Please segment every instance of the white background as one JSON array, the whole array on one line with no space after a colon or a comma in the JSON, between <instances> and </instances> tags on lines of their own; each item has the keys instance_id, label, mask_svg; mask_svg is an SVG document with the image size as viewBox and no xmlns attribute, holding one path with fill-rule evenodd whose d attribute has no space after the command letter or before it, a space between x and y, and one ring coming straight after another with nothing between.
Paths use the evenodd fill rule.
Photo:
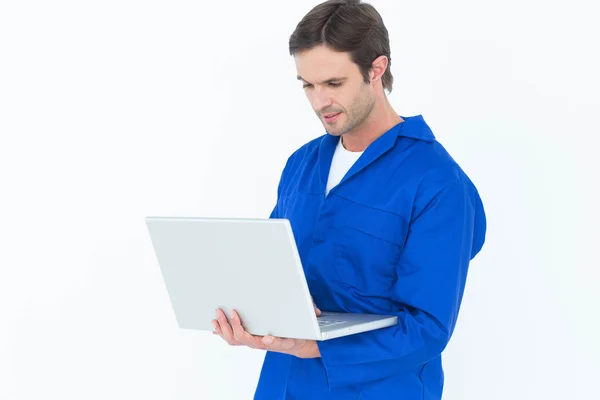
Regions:
<instances>
[{"instance_id":1,"label":"white background","mask_svg":"<svg viewBox=\"0 0 600 400\"><path fill-rule=\"evenodd\" d=\"M0 399L251 399L263 357L262 352L228 347L209 333L182 332L178 330L144 224L145 215L180 215L265 217L272 210L279 174L290 152L323 132L300 87L286 43L298 20L317 3L310 1L116 1L1 2L0 16ZM437 136L477 184L488 212L489 232L484 250L473 262L459 324L445 355L445 400L599 399L600 329L598 173L599 31L592 2L504 1L402 2L374 0L390 32L395 86L390 98L397 112L404 116L422 114Z\"/></svg>"}]
</instances>

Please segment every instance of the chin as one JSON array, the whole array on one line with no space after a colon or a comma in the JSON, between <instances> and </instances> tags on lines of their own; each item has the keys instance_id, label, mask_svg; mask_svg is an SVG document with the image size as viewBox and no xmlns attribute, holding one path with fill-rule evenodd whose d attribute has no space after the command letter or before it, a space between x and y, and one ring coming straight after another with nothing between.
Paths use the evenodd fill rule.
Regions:
<instances>
[{"instance_id":1,"label":"chin","mask_svg":"<svg viewBox=\"0 0 600 400\"><path fill-rule=\"evenodd\" d=\"M339 136L343 135L346 131L346 127L342 124L338 123L331 125L333 124L328 124L323 121L323 125L325 129L330 135L335 136Z\"/></svg>"},{"instance_id":2,"label":"chin","mask_svg":"<svg viewBox=\"0 0 600 400\"><path fill-rule=\"evenodd\" d=\"M343 132L341 129L330 126L328 124L324 123L323 125L325 129L327 132L328 133L333 136L340 136L344 133Z\"/></svg>"},{"instance_id":3,"label":"chin","mask_svg":"<svg viewBox=\"0 0 600 400\"><path fill-rule=\"evenodd\" d=\"M328 128L326 124L325 127L328 133L334 136L341 136L348 132L347 126L331 127Z\"/></svg>"}]
</instances>

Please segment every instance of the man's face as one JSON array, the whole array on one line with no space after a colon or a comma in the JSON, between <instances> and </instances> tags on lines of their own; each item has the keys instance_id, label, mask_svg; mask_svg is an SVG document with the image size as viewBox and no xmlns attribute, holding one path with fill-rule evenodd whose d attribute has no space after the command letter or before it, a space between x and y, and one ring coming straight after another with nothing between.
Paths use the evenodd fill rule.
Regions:
<instances>
[{"instance_id":1,"label":"man's face","mask_svg":"<svg viewBox=\"0 0 600 400\"><path fill-rule=\"evenodd\" d=\"M361 125L368 117L375 103L373 88L363 80L359 67L351 61L349 53L336 52L321 46L295 54L295 59L298 78L302 83L307 97L313 109L323 124L327 132L336 136L342 135Z\"/></svg>"}]
</instances>

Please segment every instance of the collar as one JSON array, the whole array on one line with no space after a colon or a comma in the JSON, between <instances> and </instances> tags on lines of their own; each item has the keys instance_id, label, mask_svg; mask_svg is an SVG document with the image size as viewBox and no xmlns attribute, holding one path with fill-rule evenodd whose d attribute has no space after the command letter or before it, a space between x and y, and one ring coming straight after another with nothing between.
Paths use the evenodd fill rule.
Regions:
<instances>
[{"instance_id":1,"label":"collar","mask_svg":"<svg viewBox=\"0 0 600 400\"><path fill-rule=\"evenodd\" d=\"M396 131L397 136L401 136L424 141L431 142L435 142L435 137L432 131L425 121L422 115L416 115L407 117L403 116L399 116L405 121L403 121L391 129Z\"/></svg>"}]
</instances>

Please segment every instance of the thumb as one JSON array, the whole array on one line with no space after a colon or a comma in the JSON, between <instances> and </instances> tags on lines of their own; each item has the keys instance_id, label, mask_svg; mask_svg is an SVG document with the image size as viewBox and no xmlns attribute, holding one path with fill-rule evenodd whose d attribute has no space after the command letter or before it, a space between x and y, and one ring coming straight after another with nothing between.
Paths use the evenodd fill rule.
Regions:
<instances>
[{"instance_id":1,"label":"thumb","mask_svg":"<svg viewBox=\"0 0 600 400\"><path fill-rule=\"evenodd\" d=\"M319 308L318 309L313 299L313 304L315 311L316 315L319 316L321 315L321 312Z\"/></svg>"}]
</instances>

